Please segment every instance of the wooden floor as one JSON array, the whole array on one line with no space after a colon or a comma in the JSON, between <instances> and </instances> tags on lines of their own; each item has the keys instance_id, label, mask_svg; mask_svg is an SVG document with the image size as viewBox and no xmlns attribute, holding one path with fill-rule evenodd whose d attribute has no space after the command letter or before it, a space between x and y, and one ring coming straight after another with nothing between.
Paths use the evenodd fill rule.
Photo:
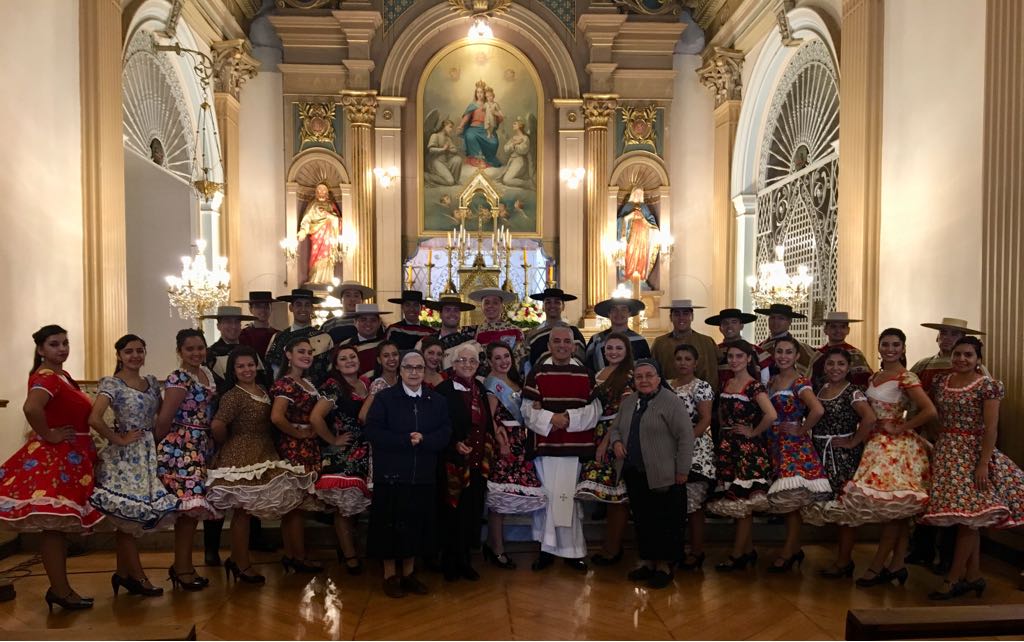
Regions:
<instances>
[{"instance_id":1,"label":"wooden floor","mask_svg":"<svg viewBox=\"0 0 1024 642\"><path fill-rule=\"evenodd\" d=\"M672 587L656 592L635 586L624 579L632 560L580 574L558 564L539 574L528 570L532 554L516 554L519 570L505 571L478 563L481 581L447 583L437 574L422 575L433 593L394 600L381 593L379 567L371 563L362 577L351 577L333 562L328 572L317 577L283 575L274 555L259 555L259 570L269 578L265 587L226 584L222 569L205 569L212 586L198 594L170 590L160 598L112 597L109 581L114 559L112 552L95 552L69 560L73 586L82 594L96 597L92 611L48 613L42 598L48 584L39 563L30 568L32 574L16 581L17 600L0 604L0 630L7 634L35 629L76 627L79 640L105 628L196 623L199 639L836 639L842 639L847 608L927 605L926 593L937 586L938 577L915 566L906 587L856 588L850 580L822 580L814 572L828 563L832 551L821 545L807 545L804 569L779 576L764 572L772 551L763 548L759 570L730 574L718 574L710 567L726 553L712 549L704 573L679 573ZM990 586L982 599L962 598L957 603L1024 604L1024 592L1017 590L1017 571L997 560L985 559L984 570ZM152 578L164 587L170 553L143 553L143 562ZM865 543L854 552L859 571L865 568L872 549ZM30 558L25 553L0 560L2 570Z\"/></svg>"}]
</instances>

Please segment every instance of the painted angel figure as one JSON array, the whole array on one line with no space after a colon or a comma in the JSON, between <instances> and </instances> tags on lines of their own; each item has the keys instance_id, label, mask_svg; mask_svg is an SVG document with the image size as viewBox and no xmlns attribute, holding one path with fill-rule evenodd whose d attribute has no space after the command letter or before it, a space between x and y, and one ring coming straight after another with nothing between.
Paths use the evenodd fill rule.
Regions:
<instances>
[{"instance_id":1,"label":"painted angel figure","mask_svg":"<svg viewBox=\"0 0 1024 642\"><path fill-rule=\"evenodd\" d=\"M533 157L533 142L530 137L533 129L520 117L516 117L511 123L512 133L502 149L508 154L504 171L496 180L509 187L517 187L530 189L535 187L535 167Z\"/></svg>"},{"instance_id":2,"label":"painted angel figure","mask_svg":"<svg viewBox=\"0 0 1024 642\"><path fill-rule=\"evenodd\" d=\"M326 183L319 183L316 187L315 198L307 205L300 222L297 238L300 243L308 237L309 241L307 283L320 284L330 284L335 275L336 246L341 226L341 214L337 206L330 197L330 192Z\"/></svg>"},{"instance_id":3,"label":"painted angel figure","mask_svg":"<svg viewBox=\"0 0 1024 642\"><path fill-rule=\"evenodd\" d=\"M427 116L427 122L434 125L426 130L431 132L426 144L425 165L425 179L428 185L439 186L453 186L460 182L461 171L464 159L459 150L456 139L453 135L455 126L452 120L446 118L440 121L436 109Z\"/></svg>"}]
</instances>

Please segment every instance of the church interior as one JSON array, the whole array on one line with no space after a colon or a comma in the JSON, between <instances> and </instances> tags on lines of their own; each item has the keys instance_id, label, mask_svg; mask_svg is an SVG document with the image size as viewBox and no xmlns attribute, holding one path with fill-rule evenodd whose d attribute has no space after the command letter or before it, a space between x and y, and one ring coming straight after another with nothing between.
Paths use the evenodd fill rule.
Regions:
<instances>
[{"instance_id":1,"label":"church interior","mask_svg":"<svg viewBox=\"0 0 1024 642\"><path fill-rule=\"evenodd\" d=\"M688 310L694 330L723 341L713 315L752 314L737 339L757 347L777 334L767 310L789 309L786 334L815 350L833 340L822 329L842 316L870 372L887 367L884 340L897 327L910 365L936 354L936 328L966 329L984 342L977 369L1006 388L997 407L998 438L984 450L1024 465L1024 4L1018 0L37 0L0 3L0 153L4 266L0 294L9 307L0 352L11 368L0 373L0 460L14 456L36 430L27 410L39 388L25 382L33 332L55 323L69 339L62 367L91 399L122 362L118 339L129 333L144 338L144 372L163 382L186 358L179 330L198 327L212 345L230 308L242 321L258 293L266 293L270 328L293 328L296 298L314 301L309 323L340 348L333 328L358 315L343 295L354 282L361 314L445 331L444 311L463 302L459 326L484 323L487 293L502 300L502 321L527 341L544 325L550 298L562 297L561 317L586 343L608 334L607 302L637 301L625 325L646 346L675 333L677 310ZM474 549L479 581L446 582L438 573L421 572L431 594L394 601L380 591L380 565L369 555L359 578L335 544L332 518L305 517L309 553L328 567L320 574L289 573L274 545L251 558L267 585L253 588L199 561L206 525L193 532L196 566L212 585L194 594L164 581L164 567L177 565L178 529L166 526L138 537L138 559L164 595L151 600L109 592L107 575L123 568L114 531L68 532L67 574L78 593L97 597L79 612L46 606L53 588L39 554L54 543L36 530L3 528L7 494L0 474L0 637L7 639L781 639L869 639L1024 636L1024 521L972 530L988 590L940 603L927 597L944 579L921 564L883 588L856 586L888 528L871 522L858 529L848 578L822 578L841 534L831 525L805 525L796 571L773 575L770 553L786 539L790 522L757 512L752 527L764 560L753 570L718 574L712 566L732 553L733 519L707 513L708 565L675 572L666 591L630 583L625 574L640 557L632 524L619 546L619 566L557 564L539 574L529 518L509 515L503 530L516 570L498 570ZM591 553L606 552L604 506L571 498ZM270 541L286 530L286 519L262 519ZM361 557L368 519L351 520ZM430 301L410 321L403 302Z\"/></svg>"}]
</instances>

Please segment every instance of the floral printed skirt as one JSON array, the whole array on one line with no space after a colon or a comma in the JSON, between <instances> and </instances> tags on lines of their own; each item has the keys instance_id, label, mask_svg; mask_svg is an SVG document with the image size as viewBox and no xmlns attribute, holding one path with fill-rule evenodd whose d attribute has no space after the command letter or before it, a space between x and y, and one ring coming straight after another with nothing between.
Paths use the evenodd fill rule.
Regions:
<instances>
[{"instance_id":1,"label":"floral printed skirt","mask_svg":"<svg viewBox=\"0 0 1024 642\"><path fill-rule=\"evenodd\" d=\"M212 455L213 443L208 430L192 426L173 424L172 429L159 443L157 457L157 474L168 491L179 500L178 514L200 520L220 518L220 514L209 502L206 496L207 470L207 460Z\"/></svg>"},{"instance_id":2,"label":"floral printed skirt","mask_svg":"<svg viewBox=\"0 0 1024 642\"><path fill-rule=\"evenodd\" d=\"M505 421L504 425L509 441L509 454L503 457L497 447L493 455L491 469L487 484L486 508L501 514L516 514L529 513L544 507L547 501L533 461L526 459L527 429L518 423Z\"/></svg>"},{"instance_id":3,"label":"floral printed skirt","mask_svg":"<svg viewBox=\"0 0 1024 642\"><path fill-rule=\"evenodd\" d=\"M793 435L774 425L768 432L769 451L772 463L774 480L768 492L769 512L783 514L798 510L814 502L827 499L832 493L831 487L809 434Z\"/></svg>"},{"instance_id":4,"label":"floral printed skirt","mask_svg":"<svg viewBox=\"0 0 1024 642\"><path fill-rule=\"evenodd\" d=\"M715 483L715 455L713 439L709 429L695 439L692 463L686 486L687 496L687 514L690 514L702 508L709 494Z\"/></svg>"},{"instance_id":5,"label":"floral printed skirt","mask_svg":"<svg viewBox=\"0 0 1024 642\"><path fill-rule=\"evenodd\" d=\"M767 492L772 482L772 467L765 439L763 435L751 439L743 436L736 429L723 429L716 460L717 485L706 507L710 512L727 517L743 518L768 509Z\"/></svg>"},{"instance_id":6,"label":"floral printed skirt","mask_svg":"<svg viewBox=\"0 0 1024 642\"><path fill-rule=\"evenodd\" d=\"M94 463L97 455L91 437L87 434L76 434L74 440L52 444L34 436L0 467L0 526L14 530L31 532L49 530L73 533L87 531L97 524L104 516L88 502L94 486Z\"/></svg>"},{"instance_id":7,"label":"floral printed skirt","mask_svg":"<svg viewBox=\"0 0 1024 642\"><path fill-rule=\"evenodd\" d=\"M171 523L179 502L176 496L168 492L157 473L156 445L152 433L146 432L142 438L125 446L110 444L99 453L99 461L96 468L96 484L91 500L92 505L105 514L114 528L137 536L148 530L156 529Z\"/></svg>"},{"instance_id":8,"label":"floral printed skirt","mask_svg":"<svg viewBox=\"0 0 1024 642\"><path fill-rule=\"evenodd\" d=\"M931 483L931 468L928 455L929 443L914 431L892 434L876 428L866 444L859 467L852 480L846 484L841 500L849 525L884 522L908 518L922 513L928 500L928 494Z\"/></svg>"},{"instance_id":9,"label":"floral printed skirt","mask_svg":"<svg viewBox=\"0 0 1024 642\"><path fill-rule=\"evenodd\" d=\"M947 431L940 434L937 440L932 468L933 482L926 512L920 521L929 525L944 526L964 524L974 528L990 527L1009 528L1024 525L1024 472L1009 458L998 450L994 451L988 467L988 488L984 491L979 490L975 482L975 470L982 448L983 434Z\"/></svg>"},{"instance_id":10,"label":"floral printed skirt","mask_svg":"<svg viewBox=\"0 0 1024 642\"><path fill-rule=\"evenodd\" d=\"M582 470L575 494L577 499L597 501L609 503L620 503L628 501L625 484L619 477L615 468L615 461L609 446L602 460L594 459L583 463ZM595 427L594 433L595 445L599 445L604 438L615 418L614 414L610 417L602 417Z\"/></svg>"},{"instance_id":11,"label":"floral printed skirt","mask_svg":"<svg viewBox=\"0 0 1024 642\"><path fill-rule=\"evenodd\" d=\"M368 486L370 457L369 446L358 433L348 446L323 448L321 473L315 484L316 495L329 507L343 516L359 515L370 507L372 495Z\"/></svg>"},{"instance_id":12,"label":"floral printed skirt","mask_svg":"<svg viewBox=\"0 0 1024 642\"><path fill-rule=\"evenodd\" d=\"M807 523L818 526L830 523L845 524L850 521L839 498L847 482L851 480L856 472L864 449L863 443L854 448L840 448L833 445L832 441L837 435L812 434L812 439L830 483L832 493L829 498L815 501L801 509L802 520Z\"/></svg>"}]
</instances>

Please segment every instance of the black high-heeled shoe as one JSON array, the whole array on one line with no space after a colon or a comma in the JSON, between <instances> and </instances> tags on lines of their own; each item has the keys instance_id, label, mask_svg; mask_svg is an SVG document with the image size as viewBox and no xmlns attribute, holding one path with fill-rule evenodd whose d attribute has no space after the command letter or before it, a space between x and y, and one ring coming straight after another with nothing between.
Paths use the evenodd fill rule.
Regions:
<instances>
[{"instance_id":1,"label":"black high-heeled shoe","mask_svg":"<svg viewBox=\"0 0 1024 642\"><path fill-rule=\"evenodd\" d=\"M909 576L908 570L905 566L896 571L893 571L886 569L889 576L890 580L894 580L898 581L899 585L904 586Z\"/></svg>"},{"instance_id":2,"label":"black high-heeled shoe","mask_svg":"<svg viewBox=\"0 0 1024 642\"><path fill-rule=\"evenodd\" d=\"M853 561L842 567L837 566L832 568L819 570L818 575L824 578L835 579L845 577L852 578L855 567Z\"/></svg>"},{"instance_id":3,"label":"black high-heeled shoe","mask_svg":"<svg viewBox=\"0 0 1024 642\"><path fill-rule=\"evenodd\" d=\"M805 558L805 554L802 549L788 558L778 558L775 563L768 567L767 571L771 573L781 573L789 571L795 565L799 567ZM779 560L783 560L781 564L779 564Z\"/></svg>"},{"instance_id":4,"label":"black high-heeled shoe","mask_svg":"<svg viewBox=\"0 0 1024 642\"><path fill-rule=\"evenodd\" d=\"M873 575L870 577L860 577L855 582L856 586L861 587L870 587L890 582L892 578L887 569L884 567L879 571L869 568L867 572Z\"/></svg>"},{"instance_id":5,"label":"black high-heeled shoe","mask_svg":"<svg viewBox=\"0 0 1024 642\"><path fill-rule=\"evenodd\" d=\"M621 546L619 550L615 555L610 557L605 555L601 552L596 553L590 558L592 563L598 566L603 566L605 567L614 565L618 563L622 560L624 552Z\"/></svg>"},{"instance_id":6,"label":"black high-heeled shoe","mask_svg":"<svg viewBox=\"0 0 1024 642\"><path fill-rule=\"evenodd\" d=\"M943 584L949 588L944 591L933 591L928 594L928 599L938 601L950 600L961 596L967 593L971 590L970 583L963 580L955 582L950 582L947 580Z\"/></svg>"},{"instance_id":7,"label":"black high-heeled shoe","mask_svg":"<svg viewBox=\"0 0 1024 642\"><path fill-rule=\"evenodd\" d=\"M148 578L144 578L141 580L130 577L123 577L114 572L111 577L111 583L114 595L117 596L121 587L125 588L128 593L132 595L140 595L148 597L153 597L162 595L164 591L162 587L156 587L151 585L147 586Z\"/></svg>"},{"instance_id":8,"label":"black high-heeled shoe","mask_svg":"<svg viewBox=\"0 0 1024 642\"><path fill-rule=\"evenodd\" d=\"M510 570L516 568L516 564L504 553L498 554L493 551L488 544L482 544L482 552L484 560L496 567Z\"/></svg>"},{"instance_id":9,"label":"black high-heeled shoe","mask_svg":"<svg viewBox=\"0 0 1024 642\"><path fill-rule=\"evenodd\" d=\"M209 581L205 578L198 576L194 570L186 573L180 574L176 571L172 565L168 570L169 575L168 578L171 582L173 588L181 588L187 591L197 591L201 590L207 586ZM187 577L192 576L192 579L188 581L183 580L182 577Z\"/></svg>"},{"instance_id":10,"label":"black high-heeled shoe","mask_svg":"<svg viewBox=\"0 0 1024 642\"><path fill-rule=\"evenodd\" d=\"M52 589L48 589L44 597L44 599L48 606L49 611L52 612L54 603L66 610L81 610L88 609L93 607L93 601L82 598L79 596L75 596L74 591L69 592L66 596L60 597L55 594Z\"/></svg>"},{"instance_id":11,"label":"black high-heeled shoe","mask_svg":"<svg viewBox=\"0 0 1024 642\"><path fill-rule=\"evenodd\" d=\"M738 557L729 556L729 561L716 564L715 570L721 572L729 572L739 570L745 570L748 564L753 565L757 558L756 550L746 553Z\"/></svg>"},{"instance_id":12,"label":"black high-heeled shoe","mask_svg":"<svg viewBox=\"0 0 1024 642\"><path fill-rule=\"evenodd\" d=\"M229 557L224 561L223 565L225 569L226 579L230 580L232 577L237 581L250 584L264 584L266 579L263 575L257 574L247 574ZM245 568L244 570L250 569L251 565Z\"/></svg>"},{"instance_id":13,"label":"black high-heeled shoe","mask_svg":"<svg viewBox=\"0 0 1024 642\"><path fill-rule=\"evenodd\" d=\"M705 559L705 552L700 553L695 555L691 554L678 563L678 568L684 570L701 570ZM687 560L692 556L693 561Z\"/></svg>"},{"instance_id":14,"label":"black high-heeled shoe","mask_svg":"<svg viewBox=\"0 0 1024 642\"><path fill-rule=\"evenodd\" d=\"M281 563L286 573L290 570L299 573L317 574L326 570L322 565L284 556L281 559Z\"/></svg>"}]
</instances>

